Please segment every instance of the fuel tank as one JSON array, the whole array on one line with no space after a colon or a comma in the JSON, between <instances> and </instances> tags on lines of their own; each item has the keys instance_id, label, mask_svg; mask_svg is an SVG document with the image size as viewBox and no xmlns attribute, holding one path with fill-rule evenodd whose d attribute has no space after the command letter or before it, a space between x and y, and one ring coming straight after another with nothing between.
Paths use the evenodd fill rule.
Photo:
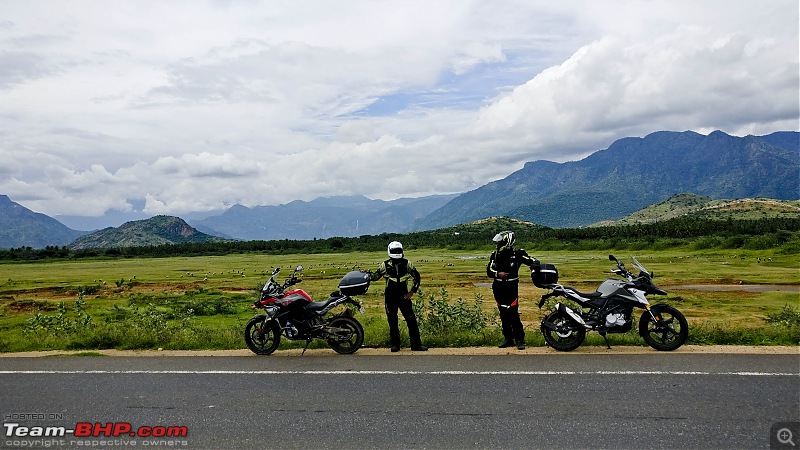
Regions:
<instances>
[{"instance_id":1,"label":"fuel tank","mask_svg":"<svg viewBox=\"0 0 800 450\"><path fill-rule=\"evenodd\" d=\"M631 297L631 295L628 291L623 288L626 282L621 280L612 278L608 278L600 284L601 285L597 288L597 292L601 293L603 298L605 298L616 295L626 297Z\"/></svg>"}]
</instances>

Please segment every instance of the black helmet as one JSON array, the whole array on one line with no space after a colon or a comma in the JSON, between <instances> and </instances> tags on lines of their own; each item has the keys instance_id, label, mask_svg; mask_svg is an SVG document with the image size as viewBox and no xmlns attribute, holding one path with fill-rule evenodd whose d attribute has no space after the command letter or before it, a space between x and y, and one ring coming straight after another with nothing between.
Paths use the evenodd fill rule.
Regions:
<instances>
[{"instance_id":1,"label":"black helmet","mask_svg":"<svg viewBox=\"0 0 800 450\"><path fill-rule=\"evenodd\" d=\"M512 248L515 242L515 236L513 231L502 231L495 235L495 236L492 240L496 243L497 247L497 251L501 251L507 248Z\"/></svg>"}]
</instances>

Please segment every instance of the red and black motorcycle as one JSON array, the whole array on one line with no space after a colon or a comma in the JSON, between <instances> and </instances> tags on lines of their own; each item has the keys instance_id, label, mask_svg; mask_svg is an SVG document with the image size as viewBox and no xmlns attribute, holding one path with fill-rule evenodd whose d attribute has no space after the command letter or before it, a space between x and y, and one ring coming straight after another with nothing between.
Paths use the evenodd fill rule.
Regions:
<instances>
[{"instance_id":1,"label":"red and black motorcycle","mask_svg":"<svg viewBox=\"0 0 800 450\"><path fill-rule=\"evenodd\" d=\"M370 284L370 277L367 272L353 271L345 275L339 285L339 290L334 292L324 301L315 301L302 289L286 289L302 281L296 276L304 267L298 266L282 285L275 281L275 276L280 272L280 268L275 269L261 291L260 299L252 305L253 309L262 309L265 314L258 314L247 322L244 332L245 342L250 350L259 355L270 355L280 346L281 335L290 340L306 340L305 350L313 339L325 339L332 349L340 354L352 354L362 346L364 338L363 326L355 319L351 308L346 308L338 314L326 317L331 310L341 305L354 305L360 312L364 312L362 304L349 296L365 294Z\"/></svg>"}]
</instances>

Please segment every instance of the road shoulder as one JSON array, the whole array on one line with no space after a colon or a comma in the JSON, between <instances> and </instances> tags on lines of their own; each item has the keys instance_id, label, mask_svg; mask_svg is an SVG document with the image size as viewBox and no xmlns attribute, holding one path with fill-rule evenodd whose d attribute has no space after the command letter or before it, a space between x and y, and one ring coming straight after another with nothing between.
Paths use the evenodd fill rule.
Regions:
<instances>
[{"instance_id":1,"label":"road shoulder","mask_svg":"<svg viewBox=\"0 0 800 450\"><path fill-rule=\"evenodd\" d=\"M603 354L657 354L661 353L649 347L639 346L615 346L610 349L600 346L583 346L571 352L559 352L547 347L529 347L524 350L495 348L491 347L432 348L425 352L413 352L408 349L403 349L393 355L438 356L449 356L454 355L463 356L504 355L529 356L540 355ZM97 356L150 357L231 357L258 356L246 349L228 350L128 350L102 349L104 350L69 351L61 350L32 352L0 353L0 358L19 357ZM674 351L663 353L694 354L792 354L800 356L800 346L765 346L715 345L704 346L700 345L686 345ZM389 355L391 351L387 348L362 348L353 356ZM312 349L304 351L306 356L318 356L337 355L331 349ZM296 356L302 354L302 349L277 350L271 357Z\"/></svg>"}]
</instances>

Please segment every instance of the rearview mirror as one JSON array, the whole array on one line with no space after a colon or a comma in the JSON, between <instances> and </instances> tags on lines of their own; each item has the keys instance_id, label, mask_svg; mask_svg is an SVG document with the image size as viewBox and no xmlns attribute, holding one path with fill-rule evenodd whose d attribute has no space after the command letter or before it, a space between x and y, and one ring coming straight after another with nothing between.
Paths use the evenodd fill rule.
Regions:
<instances>
[{"instance_id":1,"label":"rearview mirror","mask_svg":"<svg viewBox=\"0 0 800 450\"><path fill-rule=\"evenodd\" d=\"M617 262L617 260L614 256L613 254L609 254L608 258L609 258L610 261Z\"/></svg>"}]
</instances>

